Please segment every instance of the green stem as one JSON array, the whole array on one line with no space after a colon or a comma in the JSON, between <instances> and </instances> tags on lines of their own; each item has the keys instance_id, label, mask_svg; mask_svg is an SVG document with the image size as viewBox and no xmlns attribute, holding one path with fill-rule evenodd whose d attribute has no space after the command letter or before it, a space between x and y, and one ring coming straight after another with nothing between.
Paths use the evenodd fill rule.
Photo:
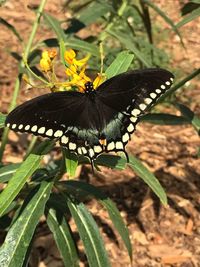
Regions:
<instances>
[{"instance_id":1,"label":"green stem","mask_svg":"<svg viewBox=\"0 0 200 267\"><path fill-rule=\"evenodd\" d=\"M30 155L33 150L34 147L37 140L37 136L33 136L31 140L27 149L26 154L24 158L24 160Z\"/></svg>"},{"instance_id":2,"label":"green stem","mask_svg":"<svg viewBox=\"0 0 200 267\"><path fill-rule=\"evenodd\" d=\"M27 58L30 52L33 41L34 38L38 27L39 26L40 18L46 2L46 0L41 0L40 6L39 7L37 11L36 19L33 25L32 31L28 40L24 53L24 57ZM8 110L9 110L9 113L16 105L16 103L19 92L21 81L21 74L19 74L15 82L15 84L13 96L11 103ZM7 128L5 128L3 133L1 145L0 150L0 161L1 163L2 159L4 151L8 138L9 129ZM24 65L23 58L20 62L19 67L19 69L24 67Z\"/></svg>"}]
</instances>

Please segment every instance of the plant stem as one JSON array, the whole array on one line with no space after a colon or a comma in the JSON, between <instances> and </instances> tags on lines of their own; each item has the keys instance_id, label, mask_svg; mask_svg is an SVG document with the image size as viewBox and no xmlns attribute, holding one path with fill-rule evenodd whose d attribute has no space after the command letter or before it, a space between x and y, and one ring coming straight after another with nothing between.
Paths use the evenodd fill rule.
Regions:
<instances>
[{"instance_id":1,"label":"plant stem","mask_svg":"<svg viewBox=\"0 0 200 267\"><path fill-rule=\"evenodd\" d=\"M36 32L39 25L40 20L42 12L46 3L46 0L41 0L40 6L39 7L37 11L36 19L33 25L33 27L24 52L24 57L27 58L30 52L34 37L35 37ZM13 97L8 110L9 110L9 113L16 105L16 103L19 92L21 81L21 75L20 72L15 82ZM2 136L2 140L0 150L0 161L1 163L2 159L4 151L8 138L9 129L7 128L5 128ZM24 64L23 59L22 59L19 64L19 69L23 68L24 66Z\"/></svg>"}]
</instances>

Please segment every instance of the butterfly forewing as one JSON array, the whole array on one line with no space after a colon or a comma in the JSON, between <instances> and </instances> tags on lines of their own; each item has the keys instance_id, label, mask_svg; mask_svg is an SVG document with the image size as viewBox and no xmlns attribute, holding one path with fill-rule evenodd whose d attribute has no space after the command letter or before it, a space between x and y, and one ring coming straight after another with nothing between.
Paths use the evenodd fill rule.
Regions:
<instances>
[{"instance_id":1,"label":"butterfly forewing","mask_svg":"<svg viewBox=\"0 0 200 267\"><path fill-rule=\"evenodd\" d=\"M170 88L174 77L169 71L162 69L146 69L140 70L132 71L118 75L108 80L101 85L99 87L97 90L100 100L110 106L119 111L124 111L130 110L130 106L132 107L131 111L135 108L139 108L140 112L141 113L157 101L157 100L166 90Z\"/></svg>"},{"instance_id":2,"label":"butterfly forewing","mask_svg":"<svg viewBox=\"0 0 200 267\"><path fill-rule=\"evenodd\" d=\"M52 139L56 138L60 140L60 144L77 153L85 155L93 159L103 152L116 151L125 151L125 146L130 139L131 134L133 133L141 115L171 86L174 76L169 72L162 69L147 69L124 73L116 76L108 80L99 86L96 90L92 90L90 93L68 92L60 92L48 94L38 97L26 102L15 109L9 114L6 120L6 125L14 131L27 132L47 137Z\"/></svg>"}]
</instances>

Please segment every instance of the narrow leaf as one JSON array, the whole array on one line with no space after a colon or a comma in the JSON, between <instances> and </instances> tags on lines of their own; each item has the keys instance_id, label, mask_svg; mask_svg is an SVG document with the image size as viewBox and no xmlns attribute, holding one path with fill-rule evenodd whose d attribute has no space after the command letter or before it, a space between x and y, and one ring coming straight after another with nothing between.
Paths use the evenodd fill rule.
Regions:
<instances>
[{"instance_id":1,"label":"narrow leaf","mask_svg":"<svg viewBox=\"0 0 200 267\"><path fill-rule=\"evenodd\" d=\"M27 251L28 248L39 220L43 213L46 202L48 200L51 190L53 184L45 181L40 184L39 190L32 192L27 198L21 209L21 213L18 218L12 226L9 231L4 242L4 243L0 249L0 259L1 267L21 267L23 266Z\"/></svg>"},{"instance_id":2,"label":"narrow leaf","mask_svg":"<svg viewBox=\"0 0 200 267\"><path fill-rule=\"evenodd\" d=\"M69 266L74 267L78 267L79 265L78 263L79 261L76 249L72 235L72 234L63 214L61 214L59 215L57 210L55 211L54 209L50 208L47 213L47 223L53 235L55 240L63 259L64 265L64 266L68 267ZM59 217L61 218L61 222L58 218ZM61 216L61 215L62 215L62 219Z\"/></svg>"},{"instance_id":3,"label":"narrow leaf","mask_svg":"<svg viewBox=\"0 0 200 267\"><path fill-rule=\"evenodd\" d=\"M76 154L69 151L70 150L64 149L65 159L65 161L67 172L70 177L74 177L75 175L78 164L78 159Z\"/></svg>"},{"instance_id":4,"label":"narrow leaf","mask_svg":"<svg viewBox=\"0 0 200 267\"><path fill-rule=\"evenodd\" d=\"M198 133L200 133L200 118L196 115L195 115L193 111L192 111L186 106L182 104L178 103L175 104L175 105L181 112L181 113L186 119L189 123L191 123Z\"/></svg>"},{"instance_id":5,"label":"narrow leaf","mask_svg":"<svg viewBox=\"0 0 200 267\"><path fill-rule=\"evenodd\" d=\"M143 179L143 180L153 191L158 197L165 206L167 203L167 199L166 194L164 190L155 176L141 163L141 161L132 156L129 156L130 162L129 161L129 166L133 169L138 176Z\"/></svg>"},{"instance_id":6,"label":"narrow leaf","mask_svg":"<svg viewBox=\"0 0 200 267\"><path fill-rule=\"evenodd\" d=\"M179 37L182 44L183 45L182 37L181 36L176 25L173 22L166 14L165 12L161 10L158 6L152 3L152 1L146 0L142 0L143 2L147 4L153 9L164 19L167 24L169 24L174 31Z\"/></svg>"},{"instance_id":7,"label":"narrow leaf","mask_svg":"<svg viewBox=\"0 0 200 267\"><path fill-rule=\"evenodd\" d=\"M79 181L71 180L72 181L60 182L59 183L59 187L64 189L68 194L72 195L78 199L80 199L83 197L88 197L88 195L95 197L107 210L109 214L110 218L116 229L120 235L125 245L130 257L131 260L132 258L132 248L129 236L128 230L125 224L124 223L119 211L113 201L97 188L90 184Z\"/></svg>"},{"instance_id":8,"label":"narrow leaf","mask_svg":"<svg viewBox=\"0 0 200 267\"><path fill-rule=\"evenodd\" d=\"M83 203L77 204L74 203L68 199L68 206L77 226L79 234L84 245L89 264L90 267L106 267L110 266L110 265L103 241L96 223L91 215L84 205Z\"/></svg>"},{"instance_id":9,"label":"narrow leaf","mask_svg":"<svg viewBox=\"0 0 200 267\"><path fill-rule=\"evenodd\" d=\"M170 114L160 113L150 113L152 114L147 114L141 117L141 121L155 124L162 125L177 125L188 124L188 120L182 116L178 116Z\"/></svg>"},{"instance_id":10,"label":"narrow leaf","mask_svg":"<svg viewBox=\"0 0 200 267\"><path fill-rule=\"evenodd\" d=\"M200 16L200 7L196 8L198 9L193 10L190 14L185 17L179 22L176 24L176 27L179 28L188 23L192 21Z\"/></svg>"},{"instance_id":11,"label":"narrow leaf","mask_svg":"<svg viewBox=\"0 0 200 267\"><path fill-rule=\"evenodd\" d=\"M108 29L107 32L108 33L113 36L121 42L125 47L133 52L137 59L141 61L146 67L150 67L150 64L146 59L142 53L138 50L134 44L134 40L129 38L131 37L130 36L114 29Z\"/></svg>"},{"instance_id":12,"label":"narrow leaf","mask_svg":"<svg viewBox=\"0 0 200 267\"><path fill-rule=\"evenodd\" d=\"M9 180L15 172L16 172L20 165L21 164L17 163L15 164L10 164L6 166L1 167L0 170L0 183L4 183L9 181Z\"/></svg>"},{"instance_id":13,"label":"narrow leaf","mask_svg":"<svg viewBox=\"0 0 200 267\"><path fill-rule=\"evenodd\" d=\"M65 35L63 29L61 28L61 24L59 20L58 20L54 17L53 16L48 14L44 12L43 11L43 16L46 22L49 26L55 33L58 38L59 41L62 40L64 41L65 39Z\"/></svg>"},{"instance_id":14,"label":"narrow leaf","mask_svg":"<svg viewBox=\"0 0 200 267\"><path fill-rule=\"evenodd\" d=\"M70 38L65 41L65 47L74 49L79 51L83 51L91 54L94 56L99 57L99 48L95 45L91 43L86 42L86 41L75 38Z\"/></svg>"},{"instance_id":15,"label":"narrow leaf","mask_svg":"<svg viewBox=\"0 0 200 267\"><path fill-rule=\"evenodd\" d=\"M105 2L105 0L103 4L100 2L96 1L92 1L91 4L90 4L80 12L79 13L77 17L78 20L82 22L86 26L92 23L97 21L97 19L101 17L106 15L109 12L113 10L113 9L112 5Z\"/></svg>"},{"instance_id":16,"label":"narrow leaf","mask_svg":"<svg viewBox=\"0 0 200 267\"><path fill-rule=\"evenodd\" d=\"M1 128L5 127L5 123L6 115L5 115L1 113L0 114L0 128Z\"/></svg>"},{"instance_id":17,"label":"narrow leaf","mask_svg":"<svg viewBox=\"0 0 200 267\"><path fill-rule=\"evenodd\" d=\"M18 170L14 174L10 180L7 186L0 195L0 204L1 202L0 211L0 216L2 216L6 211L9 206L18 194L28 179L40 165L40 162L43 156L42 154L44 154L48 152L52 147L52 142L43 142L38 148L35 152L35 154L33 154L29 155L26 159L20 166Z\"/></svg>"},{"instance_id":18,"label":"narrow leaf","mask_svg":"<svg viewBox=\"0 0 200 267\"><path fill-rule=\"evenodd\" d=\"M0 23L7 27L10 31L12 31L17 38L20 42L23 42L23 40L19 33L18 32L15 27L2 18L0 16Z\"/></svg>"},{"instance_id":19,"label":"narrow leaf","mask_svg":"<svg viewBox=\"0 0 200 267\"><path fill-rule=\"evenodd\" d=\"M124 52L119 53L116 58L106 70L105 72L106 76L108 79L116 75L127 71L130 65L131 64L134 57L134 55L127 51L122 51Z\"/></svg>"}]
</instances>

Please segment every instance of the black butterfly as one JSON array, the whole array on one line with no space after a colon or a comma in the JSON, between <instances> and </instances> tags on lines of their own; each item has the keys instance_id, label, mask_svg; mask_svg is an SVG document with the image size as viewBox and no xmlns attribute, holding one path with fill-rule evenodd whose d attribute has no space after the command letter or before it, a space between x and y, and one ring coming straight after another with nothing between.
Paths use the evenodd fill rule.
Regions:
<instances>
[{"instance_id":1,"label":"black butterfly","mask_svg":"<svg viewBox=\"0 0 200 267\"><path fill-rule=\"evenodd\" d=\"M42 95L24 103L13 110L7 117L6 122L6 126L15 131L33 133L33 134L59 140L61 145L78 154L88 156L92 162L99 154L105 152L116 151L122 151L126 154L125 147L135 129L141 115L154 104L161 95L171 86L174 76L168 70L152 68L151 69L137 70L120 74L104 82L95 90L91 82L85 83L85 92L83 93L72 91L59 92Z\"/></svg>"}]
</instances>

